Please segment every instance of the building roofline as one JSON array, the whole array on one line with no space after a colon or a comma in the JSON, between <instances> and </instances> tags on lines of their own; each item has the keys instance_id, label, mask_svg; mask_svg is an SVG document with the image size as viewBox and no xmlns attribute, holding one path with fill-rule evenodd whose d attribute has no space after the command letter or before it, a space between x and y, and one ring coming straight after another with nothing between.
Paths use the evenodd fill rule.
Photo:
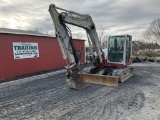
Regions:
<instances>
[{"instance_id":1,"label":"building roofline","mask_svg":"<svg viewBox=\"0 0 160 120\"><path fill-rule=\"evenodd\" d=\"M29 31L19 30L24 32L10 32L10 31L0 31L0 34L25 35L25 36L49 37L49 38L56 38L57 37L51 36L52 35L42 34L42 33L33 33L33 34L32 33L27 33ZM87 41L83 39L75 39L75 40L80 40L80 41ZM9 29L9 30L14 30L14 29ZM6 28L4 28L5 30ZM26 32L26 33L25 33Z\"/></svg>"},{"instance_id":2,"label":"building roofline","mask_svg":"<svg viewBox=\"0 0 160 120\"><path fill-rule=\"evenodd\" d=\"M37 33L37 34L32 33L34 34L28 33L22 33L10 32L4 31L0 31L0 34L8 34L19 35L23 35L36 36L40 36L49 37L53 37L54 36L50 36L45 34L38 33L40 34Z\"/></svg>"}]
</instances>

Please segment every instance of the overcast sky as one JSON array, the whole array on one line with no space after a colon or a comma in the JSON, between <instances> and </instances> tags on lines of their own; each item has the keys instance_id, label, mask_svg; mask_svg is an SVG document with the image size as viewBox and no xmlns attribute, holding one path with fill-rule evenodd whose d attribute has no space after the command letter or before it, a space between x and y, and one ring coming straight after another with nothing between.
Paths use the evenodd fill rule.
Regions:
<instances>
[{"instance_id":1,"label":"overcast sky","mask_svg":"<svg viewBox=\"0 0 160 120\"><path fill-rule=\"evenodd\" d=\"M0 27L4 27L8 28L17 29L29 30L31 29L38 28L52 30L54 29L54 25L52 22L50 15L48 11L48 8L51 3L62 8L78 12L84 14L90 14L94 21L96 25L97 29L105 28L105 34L128 34L132 35L134 39L136 39L141 36L142 31L146 29L154 18L160 18L160 0L42 0L0 0ZM73 33L85 33L85 31L76 27L72 27L71 29Z\"/></svg>"}]
</instances>

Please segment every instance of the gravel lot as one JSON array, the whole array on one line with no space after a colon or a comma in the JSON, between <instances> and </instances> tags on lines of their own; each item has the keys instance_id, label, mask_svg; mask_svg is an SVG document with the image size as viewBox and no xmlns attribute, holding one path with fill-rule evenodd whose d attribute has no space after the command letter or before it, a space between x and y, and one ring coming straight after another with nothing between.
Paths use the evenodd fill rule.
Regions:
<instances>
[{"instance_id":1,"label":"gravel lot","mask_svg":"<svg viewBox=\"0 0 160 120\"><path fill-rule=\"evenodd\" d=\"M65 79L65 71L55 74L44 77L37 79L29 79L19 80L3 83L0 84L0 120L49 120L160 120L160 64L156 63L150 63L135 63L131 65L134 67L134 75L128 80L121 84L117 87L111 87L100 85L91 84L88 88L82 90L78 90L70 89L66 86Z\"/></svg>"}]
</instances>

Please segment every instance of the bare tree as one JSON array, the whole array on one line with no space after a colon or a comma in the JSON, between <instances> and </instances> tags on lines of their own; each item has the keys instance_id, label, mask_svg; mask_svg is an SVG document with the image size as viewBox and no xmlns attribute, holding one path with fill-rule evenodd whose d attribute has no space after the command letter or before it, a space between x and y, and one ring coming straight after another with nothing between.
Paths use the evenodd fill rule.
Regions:
<instances>
[{"instance_id":1,"label":"bare tree","mask_svg":"<svg viewBox=\"0 0 160 120\"><path fill-rule=\"evenodd\" d=\"M17 26L18 31L19 30L22 30L22 27L21 26Z\"/></svg>"},{"instance_id":2,"label":"bare tree","mask_svg":"<svg viewBox=\"0 0 160 120\"><path fill-rule=\"evenodd\" d=\"M143 31L142 35L144 39L144 41L148 43L152 43L152 37L151 33L149 29L145 29L147 30Z\"/></svg>"},{"instance_id":3,"label":"bare tree","mask_svg":"<svg viewBox=\"0 0 160 120\"><path fill-rule=\"evenodd\" d=\"M71 36L74 36L72 37L76 39L80 39L85 36L84 35L84 34L79 32L80 33L75 33Z\"/></svg>"},{"instance_id":4,"label":"bare tree","mask_svg":"<svg viewBox=\"0 0 160 120\"><path fill-rule=\"evenodd\" d=\"M102 48L107 47L107 43L109 35L106 34L105 29L106 28L102 27L97 30L97 31L100 42L100 43L102 47Z\"/></svg>"},{"instance_id":5,"label":"bare tree","mask_svg":"<svg viewBox=\"0 0 160 120\"><path fill-rule=\"evenodd\" d=\"M97 31L100 42L102 43L102 39L105 34L105 30L102 26L102 28L99 28Z\"/></svg>"},{"instance_id":6,"label":"bare tree","mask_svg":"<svg viewBox=\"0 0 160 120\"><path fill-rule=\"evenodd\" d=\"M157 50L157 44L158 46L157 42L160 42L160 18L157 18L153 20L150 25L149 28L146 29L143 33L143 37L146 44L145 45L145 46L149 51L152 55L152 53L156 48Z\"/></svg>"},{"instance_id":7,"label":"bare tree","mask_svg":"<svg viewBox=\"0 0 160 120\"><path fill-rule=\"evenodd\" d=\"M55 31L51 28L49 27L47 28L35 27L32 29L28 31L31 31L39 33L50 35L51 32L53 34L52 30L53 31Z\"/></svg>"},{"instance_id":8,"label":"bare tree","mask_svg":"<svg viewBox=\"0 0 160 120\"><path fill-rule=\"evenodd\" d=\"M152 49L153 45L152 46L153 42L152 35L149 29L145 29L147 30L143 31L142 35L143 37L143 45L142 43L141 48L145 49L143 48L148 49L149 52L151 52L151 51L153 48Z\"/></svg>"},{"instance_id":9,"label":"bare tree","mask_svg":"<svg viewBox=\"0 0 160 120\"><path fill-rule=\"evenodd\" d=\"M106 48L107 47L107 43L108 41L109 35L105 35L105 37L104 35L101 41L102 47L102 48Z\"/></svg>"},{"instance_id":10,"label":"bare tree","mask_svg":"<svg viewBox=\"0 0 160 120\"><path fill-rule=\"evenodd\" d=\"M0 26L2 28L8 28L8 26L7 25L4 25Z\"/></svg>"},{"instance_id":11,"label":"bare tree","mask_svg":"<svg viewBox=\"0 0 160 120\"><path fill-rule=\"evenodd\" d=\"M148 29L151 35L155 37L156 39L157 37L157 39L160 43L160 18L155 18L157 19L154 19L151 23L149 28Z\"/></svg>"},{"instance_id":12,"label":"bare tree","mask_svg":"<svg viewBox=\"0 0 160 120\"><path fill-rule=\"evenodd\" d=\"M31 31L39 33L41 33L41 29L43 28L38 27L34 27L34 28L29 31Z\"/></svg>"}]
</instances>

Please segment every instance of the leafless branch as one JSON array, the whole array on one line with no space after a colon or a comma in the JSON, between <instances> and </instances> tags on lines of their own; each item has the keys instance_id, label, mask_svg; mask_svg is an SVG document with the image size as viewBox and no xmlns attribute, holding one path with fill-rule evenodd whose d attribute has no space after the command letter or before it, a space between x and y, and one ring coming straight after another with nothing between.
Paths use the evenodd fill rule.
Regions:
<instances>
[{"instance_id":1,"label":"leafless branch","mask_svg":"<svg viewBox=\"0 0 160 120\"><path fill-rule=\"evenodd\" d=\"M160 18L155 18L157 19L154 19L151 23L149 28L148 29L152 36L156 37L160 43Z\"/></svg>"},{"instance_id":2,"label":"leafless branch","mask_svg":"<svg viewBox=\"0 0 160 120\"><path fill-rule=\"evenodd\" d=\"M79 32L79 33L72 34L73 38L80 39L85 36L84 35L84 34Z\"/></svg>"}]
</instances>

